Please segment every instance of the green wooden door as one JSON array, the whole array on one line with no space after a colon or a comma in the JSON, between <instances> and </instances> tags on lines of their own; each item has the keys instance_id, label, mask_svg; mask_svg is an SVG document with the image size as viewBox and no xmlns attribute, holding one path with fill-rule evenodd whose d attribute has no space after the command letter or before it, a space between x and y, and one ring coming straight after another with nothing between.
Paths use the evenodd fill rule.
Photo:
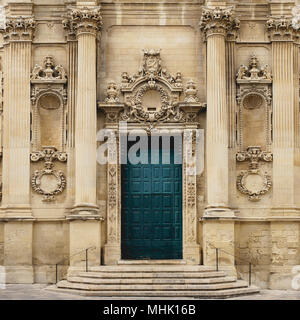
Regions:
<instances>
[{"instance_id":1,"label":"green wooden door","mask_svg":"<svg viewBox=\"0 0 300 320\"><path fill-rule=\"evenodd\" d=\"M122 180L122 226L121 231L122 239L121 243L122 249L122 259L182 259L182 164L174 164L174 149L171 145L170 154L170 164L162 164L162 149L156 150L149 150L148 155L150 161L152 152L159 152L159 164L140 164L134 165L129 163L122 166L121 174Z\"/></svg>"}]
</instances>

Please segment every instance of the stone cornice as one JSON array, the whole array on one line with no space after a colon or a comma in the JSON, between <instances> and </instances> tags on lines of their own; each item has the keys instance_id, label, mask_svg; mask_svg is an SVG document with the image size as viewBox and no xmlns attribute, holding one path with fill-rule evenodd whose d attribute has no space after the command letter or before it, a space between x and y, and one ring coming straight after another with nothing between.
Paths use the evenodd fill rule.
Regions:
<instances>
[{"instance_id":1,"label":"stone cornice","mask_svg":"<svg viewBox=\"0 0 300 320\"><path fill-rule=\"evenodd\" d=\"M233 17L233 7L221 8L217 7L213 8L203 7L201 19L199 25L204 34L205 38L215 34L220 34L225 36L230 33L230 34L234 33L239 29L240 25L239 20Z\"/></svg>"},{"instance_id":2,"label":"stone cornice","mask_svg":"<svg viewBox=\"0 0 300 320\"><path fill-rule=\"evenodd\" d=\"M299 29L294 28L293 24L292 19L287 18L282 16L283 17L270 17L266 23L266 28L268 32L270 40L271 41L294 41L298 39L299 37Z\"/></svg>"},{"instance_id":3,"label":"stone cornice","mask_svg":"<svg viewBox=\"0 0 300 320\"><path fill-rule=\"evenodd\" d=\"M36 27L36 23L33 16L23 17L24 16L10 17L11 16L7 17L5 23L4 28L0 29L1 33L3 33L3 37L5 42L14 41L30 41L33 39L34 33Z\"/></svg>"},{"instance_id":4,"label":"stone cornice","mask_svg":"<svg viewBox=\"0 0 300 320\"><path fill-rule=\"evenodd\" d=\"M95 35L101 30L102 22L102 18L100 12L100 7L96 7L90 8L85 7L83 8L70 8L69 12L62 22L64 27L68 32L68 36L71 38L83 33L90 33Z\"/></svg>"}]
</instances>

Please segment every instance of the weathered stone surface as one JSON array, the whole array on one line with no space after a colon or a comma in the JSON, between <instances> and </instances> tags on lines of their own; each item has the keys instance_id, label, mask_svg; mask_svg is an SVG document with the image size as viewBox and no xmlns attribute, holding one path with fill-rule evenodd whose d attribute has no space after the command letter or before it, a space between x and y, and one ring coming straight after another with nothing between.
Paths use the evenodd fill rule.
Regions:
<instances>
[{"instance_id":1,"label":"weathered stone surface","mask_svg":"<svg viewBox=\"0 0 300 320\"><path fill-rule=\"evenodd\" d=\"M264 288L291 289L299 275L296 266L300 266L300 196L299 51L299 1L235 1L235 7L231 8L232 1L150 1L136 0L73 2L53 0L46 4L39 0L14 2L1 0L0 5L5 6L6 21L2 25L0 39L0 187L0 265L5 267L7 283L55 283L57 263L59 279L66 274L77 277L73 283L88 281L97 285L100 280L92 275L97 271L109 284L117 271L120 276L119 286L124 281L133 286L147 284L155 270L158 281L170 281L166 271L172 264L180 281L185 271L184 284L194 284L192 268L202 263L207 269L199 267L199 285L230 283L224 272L234 277L249 278L249 263L252 263L252 283ZM148 272L140 273L141 278L135 283L131 272L138 271L142 261L122 261L121 238L121 173L118 161L119 140L108 155L115 161L107 166L96 162L97 147L101 144L96 141L97 131L104 128L118 132L118 120L127 120L131 126L150 130L154 128L203 129L204 143L199 175L190 175L196 166L187 164L187 158L183 158L182 218L183 262L156 261L155 268L148 262ZM194 143L188 148L189 134L184 134L184 153L186 157L196 151ZM85 269L85 251L88 247L90 275L79 274ZM216 264L216 248L219 254L219 278L213 274ZM252 288L232 289L229 294L252 292ZM101 270L101 263L113 269ZM213 278L206 277L210 271Z\"/></svg>"}]
</instances>

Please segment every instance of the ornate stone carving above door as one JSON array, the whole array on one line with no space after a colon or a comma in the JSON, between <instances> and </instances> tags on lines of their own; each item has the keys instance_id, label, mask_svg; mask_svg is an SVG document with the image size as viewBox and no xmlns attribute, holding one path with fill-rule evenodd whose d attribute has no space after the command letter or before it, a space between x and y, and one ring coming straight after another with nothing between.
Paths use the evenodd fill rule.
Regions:
<instances>
[{"instance_id":1,"label":"ornate stone carving above door","mask_svg":"<svg viewBox=\"0 0 300 320\"><path fill-rule=\"evenodd\" d=\"M108 121L113 122L121 121L146 123L150 129L159 123L170 122L176 123L181 122L196 122L199 110L204 108L204 104L199 103L196 85L193 80L189 80L185 89L183 86L183 79L182 75L179 71L175 75L171 75L166 68L162 67L162 60L160 54L160 50L149 49L144 49L141 67L137 73L131 76L127 72L123 72L120 87L120 91L123 96L123 103L119 103L118 93L119 93L117 84L113 81L109 82L107 90L107 97L104 104L98 104L105 111ZM184 96L181 100L181 95L184 91ZM121 108L118 110L112 106Z\"/></svg>"},{"instance_id":2,"label":"ornate stone carving above door","mask_svg":"<svg viewBox=\"0 0 300 320\"><path fill-rule=\"evenodd\" d=\"M183 136L183 159L182 196L183 210L182 214L183 220L183 257L189 264L198 264L200 260L199 247L197 240L197 188L196 171L197 161L188 161L191 157L195 157L196 143L197 138L192 131L199 128L198 113L205 108L205 104L199 102L197 95L197 87L193 80L189 79L185 88L183 84L183 77L179 71L173 76L164 68L159 50L145 49L140 70L131 77L127 72L122 72L122 78L120 86L112 81L108 82L106 102L99 102L98 107L105 112L105 128L117 134L117 147L108 147L108 155L117 161L107 165L107 195L108 199L107 214L107 240L104 257L105 263L116 263L121 257L120 248L121 236L120 232L121 212L121 185L120 154L124 147L118 138L118 134L124 130L119 121L127 122L127 128L130 130L138 127L148 131L149 134L152 129L171 129ZM193 143L188 143L191 137Z\"/></svg>"}]
</instances>

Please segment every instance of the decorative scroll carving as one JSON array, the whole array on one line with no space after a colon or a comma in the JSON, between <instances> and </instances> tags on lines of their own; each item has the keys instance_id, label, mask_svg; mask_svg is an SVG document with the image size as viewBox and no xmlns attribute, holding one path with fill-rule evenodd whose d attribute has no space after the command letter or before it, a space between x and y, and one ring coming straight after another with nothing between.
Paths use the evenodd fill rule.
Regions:
<instances>
[{"instance_id":1,"label":"decorative scroll carving","mask_svg":"<svg viewBox=\"0 0 300 320\"><path fill-rule=\"evenodd\" d=\"M180 72L177 72L175 76L170 75L168 71L162 67L162 63L160 55L160 50L149 49L143 49L144 55L141 69L134 75L130 77L127 72L122 72L122 88L121 86L122 91L132 88L134 84L139 83L142 81L148 80L149 85L154 87L156 80L164 80L171 88L173 87L178 88L182 88L182 76Z\"/></svg>"},{"instance_id":2,"label":"decorative scroll carving","mask_svg":"<svg viewBox=\"0 0 300 320\"><path fill-rule=\"evenodd\" d=\"M118 158L119 142L115 137L116 136L112 134L109 139L108 150L108 157L109 161L107 174L108 180L108 200L107 217L108 221L107 225L108 231L108 242L112 243L116 243L120 238L119 230L118 225L119 221L118 216L119 205L118 204L118 200L120 196L119 191L119 171L117 161Z\"/></svg>"},{"instance_id":3,"label":"decorative scroll carving","mask_svg":"<svg viewBox=\"0 0 300 320\"><path fill-rule=\"evenodd\" d=\"M148 121L153 122L157 121L162 122L174 120L175 121L179 121L183 120L183 114L180 110L178 105L172 101L170 96L163 86L155 83L150 83L146 83L137 90L134 96L127 96L125 103L125 109L123 113L121 113L121 119L125 121L136 121L143 122ZM155 90L159 92L161 99L162 106L158 110L154 112L150 112L144 109L142 104L142 100L143 96L148 90Z\"/></svg>"},{"instance_id":4,"label":"decorative scroll carving","mask_svg":"<svg viewBox=\"0 0 300 320\"><path fill-rule=\"evenodd\" d=\"M3 26L0 30L3 34L3 37L4 41L13 41L32 40L36 26L36 23L33 17L24 17L21 16L17 17L6 17L6 20Z\"/></svg>"},{"instance_id":5,"label":"decorative scroll carving","mask_svg":"<svg viewBox=\"0 0 300 320\"><path fill-rule=\"evenodd\" d=\"M56 80L63 80L63 83L65 83L67 79L67 76L65 71L62 65L59 65L55 66L54 59L52 56L46 56L44 59L43 66L40 66L36 64L32 71L31 80L41 80L47 82L56 82Z\"/></svg>"},{"instance_id":6,"label":"decorative scroll carving","mask_svg":"<svg viewBox=\"0 0 300 320\"><path fill-rule=\"evenodd\" d=\"M71 8L68 13L64 18L62 22L64 27L68 32L70 36L74 36L82 33L90 33L95 34L101 30L102 23L102 19L100 11L100 7L96 7L90 8L85 7L81 9L77 8Z\"/></svg>"},{"instance_id":7,"label":"decorative scroll carving","mask_svg":"<svg viewBox=\"0 0 300 320\"><path fill-rule=\"evenodd\" d=\"M115 167L111 167L109 170L110 179L109 186L109 198L108 200L110 208L114 208L116 205L116 201L117 199L116 194L116 190L117 188L115 179L116 177L116 169Z\"/></svg>"},{"instance_id":8,"label":"decorative scroll carving","mask_svg":"<svg viewBox=\"0 0 300 320\"><path fill-rule=\"evenodd\" d=\"M271 162L273 159L273 153L262 151L260 146L249 146L246 151L237 153L236 158L238 162L246 161L250 161L249 165L249 169L240 173L237 178L237 187L240 192L244 194L248 195L248 199L252 201L259 201L262 195L266 194L270 189L272 185L271 176L267 173L261 173L259 169L259 161ZM252 182L250 181L251 177L254 177Z\"/></svg>"},{"instance_id":9,"label":"decorative scroll carving","mask_svg":"<svg viewBox=\"0 0 300 320\"><path fill-rule=\"evenodd\" d=\"M237 81L242 80L246 80L250 82L257 81L265 80L272 81L272 77L270 68L267 64L260 68L258 60L256 56L252 54L249 64L249 69L246 65L241 65L236 76L237 76Z\"/></svg>"},{"instance_id":10,"label":"decorative scroll carving","mask_svg":"<svg viewBox=\"0 0 300 320\"><path fill-rule=\"evenodd\" d=\"M51 110L57 109L60 114L60 121L58 129L60 130L60 147L62 151L64 147L65 114L65 107L67 103L67 99L68 95L67 90L67 75L65 70L61 64L56 65L53 57L49 55L44 58L42 66L36 64L33 69L31 75L31 100L33 108L32 140L33 144L33 150L36 150L40 148L39 139L41 132L39 109L40 108Z\"/></svg>"},{"instance_id":11,"label":"decorative scroll carving","mask_svg":"<svg viewBox=\"0 0 300 320\"><path fill-rule=\"evenodd\" d=\"M213 8L203 8L201 19L199 24L200 28L203 32L205 37L215 34L220 34L225 35L229 32L231 32L240 28L240 23L238 19L233 17L233 7L223 8L225 9L217 7Z\"/></svg>"},{"instance_id":12,"label":"decorative scroll carving","mask_svg":"<svg viewBox=\"0 0 300 320\"><path fill-rule=\"evenodd\" d=\"M299 28L295 25L295 19L293 24L293 20L287 18L283 16L282 16L278 18L276 17L272 17L266 22L266 26L267 30L269 33L269 38L273 41L290 40L292 41L299 38Z\"/></svg>"},{"instance_id":13,"label":"decorative scroll carving","mask_svg":"<svg viewBox=\"0 0 300 320\"><path fill-rule=\"evenodd\" d=\"M157 123L171 122L175 123L182 122L186 122L193 123L197 122L197 115L200 109L204 108L204 105L199 102L196 86L193 80L188 81L185 91L185 97L184 101L180 102L180 96L183 91L183 80L180 71L173 76L162 66L162 62L160 54L160 50L150 49L143 49L144 54L140 70L131 77L126 71L122 73L121 87L120 90L124 97L124 103L119 102L117 85L112 80L109 84L107 90L107 96L104 103L98 103L98 106L104 110L106 114L106 121L110 123L117 123L118 121L137 122L144 123L150 131Z\"/></svg>"},{"instance_id":14,"label":"decorative scroll carving","mask_svg":"<svg viewBox=\"0 0 300 320\"><path fill-rule=\"evenodd\" d=\"M195 146L196 133L192 130L188 129L184 131L184 141L183 145L184 149L184 157L183 161L184 169L184 192L186 193L184 206L186 211L185 220L186 230L185 237L185 241L189 243L195 243L196 239L196 218L197 216L196 199L197 192L196 187L196 171L195 152L196 144Z\"/></svg>"},{"instance_id":15,"label":"decorative scroll carving","mask_svg":"<svg viewBox=\"0 0 300 320\"><path fill-rule=\"evenodd\" d=\"M32 176L32 180L31 181L32 185L32 189L39 194L43 195L43 201L51 201L55 200L55 195L62 193L66 186L66 179L64 173L61 171L57 171L53 169L54 165L53 161L57 160L61 162L67 162L67 154L63 152L59 152L53 147L44 147L42 151L32 152L30 156L31 161L36 162L40 160L44 160L45 161L44 165L44 169L40 170L35 170ZM56 185L50 190L46 190L42 180L44 176L48 176L46 175L56 178Z\"/></svg>"}]
</instances>

